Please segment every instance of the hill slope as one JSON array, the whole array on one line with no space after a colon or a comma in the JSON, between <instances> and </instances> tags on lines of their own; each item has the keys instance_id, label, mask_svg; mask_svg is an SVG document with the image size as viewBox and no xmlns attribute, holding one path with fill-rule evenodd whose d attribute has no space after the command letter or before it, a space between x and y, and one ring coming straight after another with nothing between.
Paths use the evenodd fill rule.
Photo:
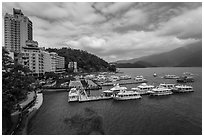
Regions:
<instances>
[{"instance_id":1,"label":"hill slope","mask_svg":"<svg viewBox=\"0 0 204 137\"><path fill-rule=\"evenodd\" d=\"M45 49L49 52L55 52L60 56L66 57L65 58L65 68L69 67L68 66L69 62L77 62L77 66L83 71L89 72L100 71L114 71L114 67L113 69L107 62L100 58L95 55L94 55L82 50L67 48L63 48L59 49L53 48L47 48L49 49Z\"/></svg>"},{"instance_id":2,"label":"hill slope","mask_svg":"<svg viewBox=\"0 0 204 137\"><path fill-rule=\"evenodd\" d=\"M129 63L135 63L139 61L145 62L149 64L152 64L152 66L167 67L179 66L182 67L191 67L196 66L194 67L202 66L202 42L196 42L198 43L187 45L188 46L178 48L168 52L146 56L129 60L123 60L115 62L118 64ZM147 67L149 67L148 65Z\"/></svg>"}]
</instances>

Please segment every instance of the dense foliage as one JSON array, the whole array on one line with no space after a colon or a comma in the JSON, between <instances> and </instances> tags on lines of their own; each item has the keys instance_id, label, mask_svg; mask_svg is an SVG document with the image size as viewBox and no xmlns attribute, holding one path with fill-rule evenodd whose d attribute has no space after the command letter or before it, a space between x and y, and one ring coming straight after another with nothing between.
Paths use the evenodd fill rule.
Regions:
<instances>
[{"instance_id":1,"label":"dense foliage","mask_svg":"<svg viewBox=\"0 0 204 137\"><path fill-rule=\"evenodd\" d=\"M32 90L32 88L30 85L33 81L34 83L34 78L28 75L28 73L31 71L27 68L22 66L23 65L14 64L14 63L8 52L3 48L2 51L2 107L3 127L6 131L7 130L11 127L12 123L11 122L10 115L14 109L15 104L16 104L20 101L21 101L27 97L27 92Z\"/></svg>"},{"instance_id":2,"label":"dense foliage","mask_svg":"<svg viewBox=\"0 0 204 137\"><path fill-rule=\"evenodd\" d=\"M69 68L68 67L69 62L77 62L78 68L80 68L80 70L88 72L101 71L115 71L115 68L108 63L102 59L94 55L82 50L67 48L64 47L60 49L53 48L55 49L47 48L49 49L45 49L50 52L54 52L58 53L58 55L65 57L65 68Z\"/></svg>"}]
</instances>

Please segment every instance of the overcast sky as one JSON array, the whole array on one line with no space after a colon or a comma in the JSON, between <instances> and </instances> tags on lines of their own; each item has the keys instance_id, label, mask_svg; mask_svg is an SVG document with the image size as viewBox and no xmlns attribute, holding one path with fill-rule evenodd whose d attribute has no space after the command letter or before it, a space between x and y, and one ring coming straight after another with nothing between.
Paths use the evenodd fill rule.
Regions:
<instances>
[{"instance_id":1,"label":"overcast sky","mask_svg":"<svg viewBox=\"0 0 204 137\"><path fill-rule=\"evenodd\" d=\"M21 9L24 15L28 16L33 23L33 30L34 40L38 41L40 47L70 47L85 50L99 56L107 61L114 61L124 59L129 59L171 50L183 46L201 41L202 35L202 3L128 3L124 2L120 3L47 3L3 3L3 17L6 12L12 14L12 8L17 8Z\"/></svg>"}]
</instances>

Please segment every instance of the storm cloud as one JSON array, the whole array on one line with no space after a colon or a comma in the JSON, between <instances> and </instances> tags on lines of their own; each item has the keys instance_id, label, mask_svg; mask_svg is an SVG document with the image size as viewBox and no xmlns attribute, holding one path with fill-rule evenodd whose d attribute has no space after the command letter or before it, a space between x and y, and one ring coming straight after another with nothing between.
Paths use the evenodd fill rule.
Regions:
<instances>
[{"instance_id":1,"label":"storm cloud","mask_svg":"<svg viewBox=\"0 0 204 137\"><path fill-rule=\"evenodd\" d=\"M134 2L130 3L123 2L111 3L113 2L104 3L106 2L98 3L47 3L14 3L10 2L8 3L4 2L2 5L3 9L3 16L6 13L12 13L12 8L18 8L22 10L24 14L32 20L34 33L34 40L37 40L40 47L62 47L67 46L73 48L77 48L85 50L99 56L107 61L114 61L120 59L128 59L171 50L183 46L201 41L202 33L202 3L197 2L193 3L138 3Z\"/></svg>"}]
</instances>

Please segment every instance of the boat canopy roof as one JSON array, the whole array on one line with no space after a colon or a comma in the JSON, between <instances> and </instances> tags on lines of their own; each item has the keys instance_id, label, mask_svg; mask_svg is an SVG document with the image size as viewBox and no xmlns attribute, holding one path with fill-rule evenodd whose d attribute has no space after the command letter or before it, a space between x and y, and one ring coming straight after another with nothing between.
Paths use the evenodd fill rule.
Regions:
<instances>
[{"instance_id":1,"label":"boat canopy roof","mask_svg":"<svg viewBox=\"0 0 204 137\"><path fill-rule=\"evenodd\" d=\"M76 87L83 88L83 86L81 82L82 81L70 81L69 86L70 87Z\"/></svg>"},{"instance_id":2,"label":"boat canopy roof","mask_svg":"<svg viewBox=\"0 0 204 137\"><path fill-rule=\"evenodd\" d=\"M134 94L135 95L139 93L131 91L127 91L125 92L119 92L118 95L130 95Z\"/></svg>"},{"instance_id":3,"label":"boat canopy roof","mask_svg":"<svg viewBox=\"0 0 204 137\"><path fill-rule=\"evenodd\" d=\"M167 86L171 85L172 86L176 84L171 84L161 83L160 86Z\"/></svg>"},{"instance_id":4,"label":"boat canopy roof","mask_svg":"<svg viewBox=\"0 0 204 137\"><path fill-rule=\"evenodd\" d=\"M128 88L124 87L120 87L119 85L116 85L116 86L110 89L111 90L113 91L118 90L126 90Z\"/></svg>"},{"instance_id":5,"label":"boat canopy roof","mask_svg":"<svg viewBox=\"0 0 204 137\"><path fill-rule=\"evenodd\" d=\"M138 86L139 88L148 87L155 87L152 85L148 85L145 83L143 83Z\"/></svg>"},{"instance_id":6,"label":"boat canopy roof","mask_svg":"<svg viewBox=\"0 0 204 137\"><path fill-rule=\"evenodd\" d=\"M69 96L73 96L78 95L77 90L76 88L71 88L69 94Z\"/></svg>"},{"instance_id":7,"label":"boat canopy roof","mask_svg":"<svg viewBox=\"0 0 204 137\"><path fill-rule=\"evenodd\" d=\"M106 90L101 92L108 93L112 93L114 92L110 90Z\"/></svg>"},{"instance_id":8,"label":"boat canopy roof","mask_svg":"<svg viewBox=\"0 0 204 137\"><path fill-rule=\"evenodd\" d=\"M171 91L171 89L160 87L152 89L152 91Z\"/></svg>"},{"instance_id":9,"label":"boat canopy roof","mask_svg":"<svg viewBox=\"0 0 204 137\"><path fill-rule=\"evenodd\" d=\"M135 79L144 78L141 74L140 76L136 76Z\"/></svg>"},{"instance_id":10,"label":"boat canopy roof","mask_svg":"<svg viewBox=\"0 0 204 137\"><path fill-rule=\"evenodd\" d=\"M78 96L78 94L76 93L69 93L69 96Z\"/></svg>"},{"instance_id":11,"label":"boat canopy roof","mask_svg":"<svg viewBox=\"0 0 204 137\"><path fill-rule=\"evenodd\" d=\"M175 87L180 88L194 88L192 86L184 85L178 85Z\"/></svg>"}]
</instances>

